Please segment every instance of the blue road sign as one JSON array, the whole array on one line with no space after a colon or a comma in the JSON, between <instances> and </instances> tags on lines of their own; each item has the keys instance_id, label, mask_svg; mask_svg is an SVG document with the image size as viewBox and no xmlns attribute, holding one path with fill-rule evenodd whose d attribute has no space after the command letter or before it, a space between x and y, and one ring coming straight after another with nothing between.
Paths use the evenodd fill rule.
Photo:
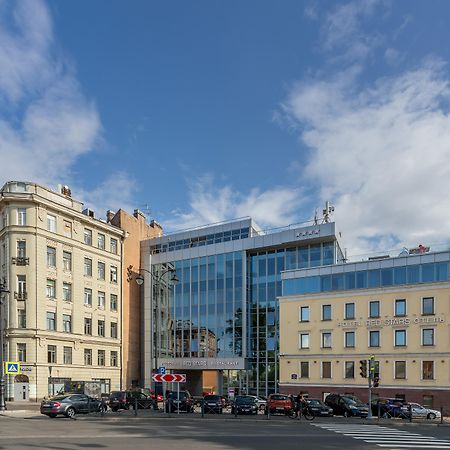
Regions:
<instances>
[{"instance_id":1,"label":"blue road sign","mask_svg":"<svg viewBox=\"0 0 450 450\"><path fill-rule=\"evenodd\" d=\"M6 374L21 374L20 363L16 362L7 362L5 363L6 367L6 371L5 369Z\"/></svg>"},{"instance_id":2,"label":"blue road sign","mask_svg":"<svg viewBox=\"0 0 450 450\"><path fill-rule=\"evenodd\" d=\"M158 373L164 375L166 374L166 368L164 367L159 367L158 369Z\"/></svg>"}]
</instances>

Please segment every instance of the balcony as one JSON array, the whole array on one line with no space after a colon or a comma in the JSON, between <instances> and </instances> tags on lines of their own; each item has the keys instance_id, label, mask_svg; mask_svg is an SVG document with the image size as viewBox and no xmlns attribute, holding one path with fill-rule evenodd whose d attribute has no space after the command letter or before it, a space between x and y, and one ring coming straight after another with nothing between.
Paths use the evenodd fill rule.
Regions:
<instances>
[{"instance_id":1,"label":"balcony","mask_svg":"<svg viewBox=\"0 0 450 450\"><path fill-rule=\"evenodd\" d=\"M12 257L12 264L16 264L18 266L22 266L29 265L29 258L27 257Z\"/></svg>"},{"instance_id":2,"label":"balcony","mask_svg":"<svg viewBox=\"0 0 450 450\"><path fill-rule=\"evenodd\" d=\"M17 300L21 301L25 301L27 298L27 292L14 292L14 298Z\"/></svg>"}]
</instances>

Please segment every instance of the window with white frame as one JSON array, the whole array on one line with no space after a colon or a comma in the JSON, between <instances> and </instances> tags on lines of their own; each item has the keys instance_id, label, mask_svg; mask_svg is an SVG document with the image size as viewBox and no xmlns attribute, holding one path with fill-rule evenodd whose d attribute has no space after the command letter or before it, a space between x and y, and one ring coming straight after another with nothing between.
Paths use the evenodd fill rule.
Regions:
<instances>
[{"instance_id":1,"label":"window with white frame","mask_svg":"<svg viewBox=\"0 0 450 450\"><path fill-rule=\"evenodd\" d=\"M327 331L328 332L322 332L322 348L331 348L332 344L332 333Z\"/></svg>"},{"instance_id":2,"label":"window with white frame","mask_svg":"<svg viewBox=\"0 0 450 450\"><path fill-rule=\"evenodd\" d=\"M105 366L105 350L98 350L98 366Z\"/></svg>"},{"instance_id":3,"label":"window with white frame","mask_svg":"<svg viewBox=\"0 0 450 450\"><path fill-rule=\"evenodd\" d=\"M56 248L49 246L47 246L47 266L50 267L56 267Z\"/></svg>"},{"instance_id":4,"label":"window with white frame","mask_svg":"<svg viewBox=\"0 0 450 450\"><path fill-rule=\"evenodd\" d=\"M117 311L118 305L118 296L115 294L111 294L110 297L110 310L113 311Z\"/></svg>"},{"instance_id":5,"label":"window with white frame","mask_svg":"<svg viewBox=\"0 0 450 450\"><path fill-rule=\"evenodd\" d=\"M63 353L63 363L66 364L72 364L72 348L67 346L64 346Z\"/></svg>"},{"instance_id":6,"label":"window with white frame","mask_svg":"<svg viewBox=\"0 0 450 450\"><path fill-rule=\"evenodd\" d=\"M63 300L66 301L71 302L72 300L72 285L71 283L63 282Z\"/></svg>"},{"instance_id":7,"label":"window with white frame","mask_svg":"<svg viewBox=\"0 0 450 450\"><path fill-rule=\"evenodd\" d=\"M55 232L57 231L56 220L56 216L49 214L47 214L47 230L51 232Z\"/></svg>"},{"instance_id":8,"label":"window with white frame","mask_svg":"<svg viewBox=\"0 0 450 450\"><path fill-rule=\"evenodd\" d=\"M84 334L87 335L92 335L92 319L90 318L84 318Z\"/></svg>"},{"instance_id":9,"label":"window with white frame","mask_svg":"<svg viewBox=\"0 0 450 450\"><path fill-rule=\"evenodd\" d=\"M90 349L84 349L84 364L88 366L92 365L92 350Z\"/></svg>"},{"instance_id":10,"label":"window with white frame","mask_svg":"<svg viewBox=\"0 0 450 450\"><path fill-rule=\"evenodd\" d=\"M433 380L434 378L434 361L422 361L422 379L425 380Z\"/></svg>"},{"instance_id":11,"label":"window with white frame","mask_svg":"<svg viewBox=\"0 0 450 450\"><path fill-rule=\"evenodd\" d=\"M406 361L402 360L400 361L395 361L395 366L394 371L395 369L394 378L397 379L406 379Z\"/></svg>"},{"instance_id":12,"label":"window with white frame","mask_svg":"<svg viewBox=\"0 0 450 450\"><path fill-rule=\"evenodd\" d=\"M310 319L310 310L309 306L300 306L299 314L300 316L300 321L303 322L308 322Z\"/></svg>"},{"instance_id":13,"label":"window with white frame","mask_svg":"<svg viewBox=\"0 0 450 450\"><path fill-rule=\"evenodd\" d=\"M48 363L57 363L57 350L56 345L49 345L47 346L48 358Z\"/></svg>"},{"instance_id":14,"label":"window with white frame","mask_svg":"<svg viewBox=\"0 0 450 450\"><path fill-rule=\"evenodd\" d=\"M56 280L52 279L47 279L46 290L46 296L49 298L55 299L56 297Z\"/></svg>"},{"instance_id":15,"label":"window with white frame","mask_svg":"<svg viewBox=\"0 0 450 450\"><path fill-rule=\"evenodd\" d=\"M324 321L328 321L332 319L332 309L331 305L322 305L322 320Z\"/></svg>"},{"instance_id":16,"label":"window with white frame","mask_svg":"<svg viewBox=\"0 0 450 450\"><path fill-rule=\"evenodd\" d=\"M355 318L355 303L346 303L345 306L345 318L346 320L350 320Z\"/></svg>"},{"instance_id":17,"label":"window with white frame","mask_svg":"<svg viewBox=\"0 0 450 450\"><path fill-rule=\"evenodd\" d=\"M98 294L98 308L103 309L105 308L105 292L99 291Z\"/></svg>"},{"instance_id":18,"label":"window with white frame","mask_svg":"<svg viewBox=\"0 0 450 450\"><path fill-rule=\"evenodd\" d=\"M20 258L25 258L26 256L26 241L24 240L18 240L17 243L17 257Z\"/></svg>"},{"instance_id":19,"label":"window with white frame","mask_svg":"<svg viewBox=\"0 0 450 450\"><path fill-rule=\"evenodd\" d=\"M309 333L300 333L299 336L299 347L302 349L308 349L310 344L310 337Z\"/></svg>"},{"instance_id":20,"label":"window with white frame","mask_svg":"<svg viewBox=\"0 0 450 450\"><path fill-rule=\"evenodd\" d=\"M26 343L18 343L17 346L17 361L22 362L26 362L27 360L27 354Z\"/></svg>"},{"instance_id":21,"label":"window with white frame","mask_svg":"<svg viewBox=\"0 0 450 450\"><path fill-rule=\"evenodd\" d=\"M56 314L57 313L48 311L46 314L47 320L47 330L54 331L56 330Z\"/></svg>"},{"instance_id":22,"label":"window with white frame","mask_svg":"<svg viewBox=\"0 0 450 450\"><path fill-rule=\"evenodd\" d=\"M17 211L17 224L21 226L23 226L27 225L27 209L25 208L18 208Z\"/></svg>"},{"instance_id":23,"label":"window with white frame","mask_svg":"<svg viewBox=\"0 0 450 450\"><path fill-rule=\"evenodd\" d=\"M105 280L105 263L101 262L98 262L98 279L101 280Z\"/></svg>"},{"instance_id":24,"label":"window with white frame","mask_svg":"<svg viewBox=\"0 0 450 450\"><path fill-rule=\"evenodd\" d=\"M118 352L116 351L111 351L110 356L110 365L113 367L117 367L118 365Z\"/></svg>"},{"instance_id":25,"label":"window with white frame","mask_svg":"<svg viewBox=\"0 0 450 450\"><path fill-rule=\"evenodd\" d=\"M24 309L19 309L17 310L18 318L18 328L25 329L26 327L26 310Z\"/></svg>"},{"instance_id":26,"label":"window with white frame","mask_svg":"<svg viewBox=\"0 0 450 450\"><path fill-rule=\"evenodd\" d=\"M104 250L105 248L105 235L100 233L98 233L97 236L97 240L98 248Z\"/></svg>"},{"instance_id":27,"label":"window with white frame","mask_svg":"<svg viewBox=\"0 0 450 450\"><path fill-rule=\"evenodd\" d=\"M355 366L355 365L354 361L346 361L345 364L345 378L350 379L354 378Z\"/></svg>"},{"instance_id":28,"label":"window with white frame","mask_svg":"<svg viewBox=\"0 0 450 450\"><path fill-rule=\"evenodd\" d=\"M103 320L98 320L98 336L103 337L105 337L105 321Z\"/></svg>"},{"instance_id":29,"label":"window with white frame","mask_svg":"<svg viewBox=\"0 0 450 450\"><path fill-rule=\"evenodd\" d=\"M322 361L322 378L326 378L327 379L332 378L331 362L329 361Z\"/></svg>"},{"instance_id":30,"label":"window with white frame","mask_svg":"<svg viewBox=\"0 0 450 450\"><path fill-rule=\"evenodd\" d=\"M110 252L114 254L117 254L118 247L118 243L117 239L113 238L110 238Z\"/></svg>"},{"instance_id":31,"label":"window with white frame","mask_svg":"<svg viewBox=\"0 0 450 450\"><path fill-rule=\"evenodd\" d=\"M117 283L117 267L113 266L111 266L110 269L110 282L115 283Z\"/></svg>"},{"instance_id":32,"label":"window with white frame","mask_svg":"<svg viewBox=\"0 0 450 450\"><path fill-rule=\"evenodd\" d=\"M84 234L84 243L88 245L92 245L92 230L85 228L84 231L83 236Z\"/></svg>"},{"instance_id":33,"label":"window with white frame","mask_svg":"<svg viewBox=\"0 0 450 450\"><path fill-rule=\"evenodd\" d=\"M67 251L63 251L63 270L68 271L72 271L72 253Z\"/></svg>"},{"instance_id":34,"label":"window with white frame","mask_svg":"<svg viewBox=\"0 0 450 450\"><path fill-rule=\"evenodd\" d=\"M84 291L84 305L88 306L92 306L92 289L90 288L85 288Z\"/></svg>"},{"instance_id":35,"label":"window with white frame","mask_svg":"<svg viewBox=\"0 0 450 450\"><path fill-rule=\"evenodd\" d=\"M111 338L117 339L118 337L118 326L117 322L111 322L110 326L110 330Z\"/></svg>"},{"instance_id":36,"label":"window with white frame","mask_svg":"<svg viewBox=\"0 0 450 450\"><path fill-rule=\"evenodd\" d=\"M434 346L435 344L435 332L434 328L426 328L422 329L422 345L425 346Z\"/></svg>"},{"instance_id":37,"label":"window with white frame","mask_svg":"<svg viewBox=\"0 0 450 450\"><path fill-rule=\"evenodd\" d=\"M309 362L307 361L301 361L300 364L300 378L309 378Z\"/></svg>"},{"instance_id":38,"label":"window with white frame","mask_svg":"<svg viewBox=\"0 0 450 450\"><path fill-rule=\"evenodd\" d=\"M26 279L26 275L17 275L17 287L18 299L22 300L26 300L27 290Z\"/></svg>"},{"instance_id":39,"label":"window with white frame","mask_svg":"<svg viewBox=\"0 0 450 450\"><path fill-rule=\"evenodd\" d=\"M71 333L72 331L72 316L69 314L63 314L63 331L67 333Z\"/></svg>"},{"instance_id":40,"label":"window with white frame","mask_svg":"<svg viewBox=\"0 0 450 450\"><path fill-rule=\"evenodd\" d=\"M406 330L395 330L394 333L394 345L397 347L403 347L407 345L406 338Z\"/></svg>"},{"instance_id":41,"label":"window with white frame","mask_svg":"<svg viewBox=\"0 0 450 450\"><path fill-rule=\"evenodd\" d=\"M348 348L354 348L355 346L355 332L353 331L349 331L345 332L345 347Z\"/></svg>"},{"instance_id":42,"label":"window with white frame","mask_svg":"<svg viewBox=\"0 0 450 450\"><path fill-rule=\"evenodd\" d=\"M434 307L434 297L425 297L423 298L422 299L422 315L433 315L435 314Z\"/></svg>"},{"instance_id":43,"label":"window with white frame","mask_svg":"<svg viewBox=\"0 0 450 450\"><path fill-rule=\"evenodd\" d=\"M92 277L92 259L85 257L84 260L84 275L87 276Z\"/></svg>"}]
</instances>

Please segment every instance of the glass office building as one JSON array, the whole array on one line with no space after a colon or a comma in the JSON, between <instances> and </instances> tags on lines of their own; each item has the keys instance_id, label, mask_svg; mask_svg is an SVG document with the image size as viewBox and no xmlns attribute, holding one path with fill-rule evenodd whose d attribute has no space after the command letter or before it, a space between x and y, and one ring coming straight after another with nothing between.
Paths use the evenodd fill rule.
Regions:
<instances>
[{"instance_id":1,"label":"glass office building","mask_svg":"<svg viewBox=\"0 0 450 450\"><path fill-rule=\"evenodd\" d=\"M246 218L155 238L142 243L142 267L152 272L153 276L147 275L143 313L143 377L145 385L149 385L155 366L162 366L174 372L188 373L187 388L197 395L206 392L226 393L230 388L259 395L266 395L277 390L278 376L278 312L277 297L281 295L281 274L282 270L331 265L343 259L336 236L334 223L288 227L268 232L262 231L250 218ZM171 269L176 272L177 284L170 284Z\"/></svg>"}]
</instances>

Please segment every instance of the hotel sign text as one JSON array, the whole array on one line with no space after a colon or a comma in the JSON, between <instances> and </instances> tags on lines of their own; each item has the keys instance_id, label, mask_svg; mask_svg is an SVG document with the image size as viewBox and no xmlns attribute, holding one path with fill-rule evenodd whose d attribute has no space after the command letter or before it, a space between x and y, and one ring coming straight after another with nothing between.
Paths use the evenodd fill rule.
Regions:
<instances>
[{"instance_id":1,"label":"hotel sign text","mask_svg":"<svg viewBox=\"0 0 450 450\"><path fill-rule=\"evenodd\" d=\"M351 328L364 326L368 327L375 326L379 327L388 326L405 326L413 324L418 325L429 325L441 323L446 322L444 317L428 317L417 317L413 318L405 317L394 317L382 319L380 318L375 319L342 321L338 322L338 326L344 328Z\"/></svg>"}]
</instances>

